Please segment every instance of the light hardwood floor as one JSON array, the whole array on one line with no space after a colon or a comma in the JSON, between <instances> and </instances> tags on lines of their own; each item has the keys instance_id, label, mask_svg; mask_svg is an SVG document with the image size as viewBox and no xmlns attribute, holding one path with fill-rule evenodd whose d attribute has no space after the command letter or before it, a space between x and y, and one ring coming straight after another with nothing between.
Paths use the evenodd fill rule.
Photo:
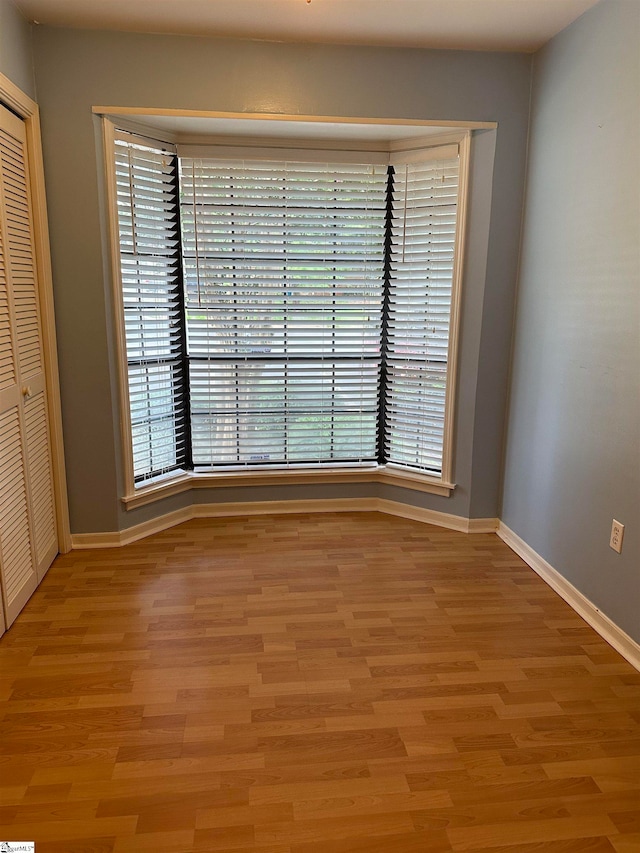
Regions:
<instances>
[{"instance_id":1,"label":"light hardwood floor","mask_svg":"<svg viewBox=\"0 0 640 853\"><path fill-rule=\"evenodd\" d=\"M0 641L0 838L36 841L36 853L173 853L255 851L262 853L438 853L452 851L516 853L629 853L640 850L640 676L493 534L466 535L373 512L192 521L119 550L74 552L58 560L11 630Z\"/></svg>"}]
</instances>

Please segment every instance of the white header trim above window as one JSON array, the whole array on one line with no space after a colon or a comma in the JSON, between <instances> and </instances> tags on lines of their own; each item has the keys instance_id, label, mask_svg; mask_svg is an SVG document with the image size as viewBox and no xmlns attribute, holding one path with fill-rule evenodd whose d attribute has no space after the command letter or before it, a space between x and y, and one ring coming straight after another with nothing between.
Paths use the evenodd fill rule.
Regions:
<instances>
[{"instance_id":1,"label":"white header trim above window","mask_svg":"<svg viewBox=\"0 0 640 853\"><path fill-rule=\"evenodd\" d=\"M179 157L197 159L220 158L299 162L348 163L361 163L365 160L368 164L383 165L395 165L425 162L442 159L458 157L459 143L466 134L453 141L443 145L440 138L421 139L421 147L415 148L407 142L407 146L393 151L371 149L359 147L343 148L326 145L322 147L297 147L302 140L292 139L290 144L282 144L282 140L258 140L254 144L242 139L231 142L193 143L178 143L175 148Z\"/></svg>"},{"instance_id":2,"label":"white header trim above window","mask_svg":"<svg viewBox=\"0 0 640 853\"><path fill-rule=\"evenodd\" d=\"M439 160L452 159L458 156L459 152L459 145L456 143L445 145L436 144L431 144L429 148L423 148L412 150L403 150L389 155L388 162L391 165L401 165L428 162Z\"/></svg>"},{"instance_id":3,"label":"white header trim above window","mask_svg":"<svg viewBox=\"0 0 640 853\"><path fill-rule=\"evenodd\" d=\"M92 111L115 122L119 127L135 124L159 139L177 142L195 141L192 137L197 134L202 142L221 138L240 137L247 139L273 138L321 140L340 140L345 148L347 140L354 141L363 148L382 141L390 151L408 139L413 139L423 144L426 137L459 131L497 128L497 122L435 120L415 119L296 115L284 114L223 112L217 111L165 109L137 107L94 106Z\"/></svg>"},{"instance_id":4,"label":"white header trim above window","mask_svg":"<svg viewBox=\"0 0 640 853\"><path fill-rule=\"evenodd\" d=\"M364 161L368 164L389 165L389 152L354 149L324 148L303 148L284 146L248 145L224 144L177 144L177 153L180 158L201 159L217 158L224 159L238 159L292 162L358 164Z\"/></svg>"}]
</instances>

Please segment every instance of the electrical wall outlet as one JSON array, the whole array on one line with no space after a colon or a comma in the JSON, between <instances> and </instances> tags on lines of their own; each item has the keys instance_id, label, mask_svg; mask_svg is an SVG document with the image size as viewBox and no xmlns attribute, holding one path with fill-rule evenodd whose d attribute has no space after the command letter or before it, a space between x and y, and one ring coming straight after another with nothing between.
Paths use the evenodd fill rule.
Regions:
<instances>
[{"instance_id":1,"label":"electrical wall outlet","mask_svg":"<svg viewBox=\"0 0 640 853\"><path fill-rule=\"evenodd\" d=\"M610 539L610 547L618 553L621 553L624 533L624 525L613 518Z\"/></svg>"}]
</instances>

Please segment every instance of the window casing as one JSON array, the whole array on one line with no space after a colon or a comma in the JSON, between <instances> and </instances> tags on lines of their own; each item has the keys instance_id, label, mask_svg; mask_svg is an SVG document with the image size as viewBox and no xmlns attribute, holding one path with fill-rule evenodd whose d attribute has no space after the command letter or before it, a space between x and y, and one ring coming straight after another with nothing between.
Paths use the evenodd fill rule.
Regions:
<instances>
[{"instance_id":1,"label":"window casing","mask_svg":"<svg viewBox=\"0 0 640 853\"><path fill-rule=\"evenodd\" d=\"M179 158L170 146L118 133L114 144L118 208L118 258L132 451L130 476L136 493L182 476L233 475L238 473L352 469L394 473L413 481L450 483L453 385L463 217L467 145L438 147L383 168L378 164L348 165Z\"/></svg>"}]
</instances>

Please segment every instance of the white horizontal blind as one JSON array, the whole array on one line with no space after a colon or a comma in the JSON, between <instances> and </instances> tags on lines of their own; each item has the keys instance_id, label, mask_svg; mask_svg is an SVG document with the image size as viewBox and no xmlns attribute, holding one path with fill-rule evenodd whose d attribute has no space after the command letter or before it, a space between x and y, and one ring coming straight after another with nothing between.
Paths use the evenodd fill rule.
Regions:
<instances>
[{"instance_id":1,"label":"white horizontal blind","mask_svg":"<svg viewBox=\"0 0 640 853\"><path fill-rule=\"evenodd\" d=\"M115 162L122 287L128 371L134 476L138 483L185 465L187 456L186 411L182 355L180 259L177 190L177 157L163 148L144 144L125 133L118 133L115 143Z\"/></svg>"},{"instance_id":2,"label":"white horizontal blind","mask_svg":"<svg viewBox=\"0 0 640 853\"><path fill-rule=\"evenodd\" d=\"M181 204L194 466L337 463L366 463L377 458L378 393L387 170L384 166L197 159L183 158L181 162Z\"/></svg>"},{"instance_id":3,"label":"white horizontal blind","mask_svg":"<svg viewBox=\"0 0 640 853\"><path fill-rule=\"evenodd\" d=\"M391 272L389 296L385 433L385 450L388 461L437 474L442 472L446 387L456 230L459 164L456 158L398 165L395 169L393 195Z\"/></svg>"}]
</instances>

